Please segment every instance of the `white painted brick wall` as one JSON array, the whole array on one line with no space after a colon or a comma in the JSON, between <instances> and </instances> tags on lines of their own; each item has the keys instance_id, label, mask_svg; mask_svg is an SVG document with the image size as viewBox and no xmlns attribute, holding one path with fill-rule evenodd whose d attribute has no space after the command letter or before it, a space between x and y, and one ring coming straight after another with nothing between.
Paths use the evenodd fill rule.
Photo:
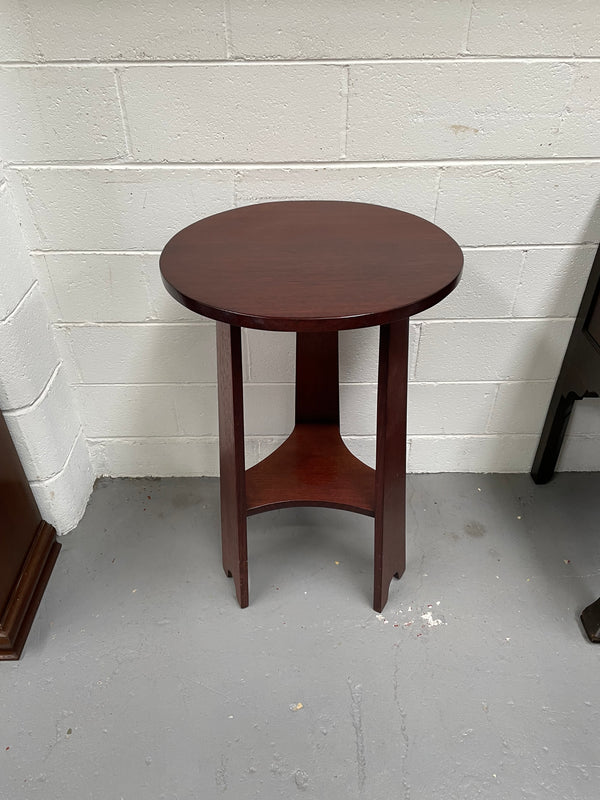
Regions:
<instances>
[{"instance_id":1,"label":"white painted brick wall","mask_svg":"<svg viewBox=\"0 0 600 800\"><path fill-rule=\"evenodd\" d=\"M397 57L452 56L460 53L470 11L470 0L435 0L425 3L420 0L406 0L401 5L393 0L371 2L348 3L343 0L306 0L301 5L290 0L249 4L243 0L228 0L232 55L237 58L337 59L384 59Z\"/></svg>"},{"instance_id":2,"label":"white painted brick wall","mask_svg":"<svg viewBox=\"0 0 600 800\"><path fill-rule=\"evenodd\" d=\"M54 337L47 310L37 282L34 278L12 199L5 183L0 183L0 239L3 245L0 257L0 407L43 517L62 534L74 528L83 513L92 488L94 476L79 415L54 343Z\"/></svg>"},{"instance_id":3,"label":"white painted brick wall","mask_svg":"<svg viewBox=\"0 0 600 800\"><path fill-rule=\"evenodd\" d=\"M7 0L1 11L0 102L4 108L0 140L8 178L58 345L55 380L72 384L96 474L128 475L215 474L218 465L214 326L175 303L161 286L157 264L160 249L177 230L197 219L237 205L285 199L339 199L371 202L410 211L442 225L465 249L465 277L455 293L411 322L408 464L413 471L528 471L600 233L600 44L597 0L530 0L418 0L347 3L336 0L249 2L242 0L166 0L65 4L57 0L28 0L26 15L17 0ZM247 331L243 338L248 463L266 455L282 440L293 423L293 335ZM0 296L0 338L8 358L36 361L18 388L33 415L23 422L24 449L38 418L54 419L34 403L47 386L45 345L29 346L47 329L30 265L10 271ZM340 353L342 430L352 451L373 463L377 366L377 331L343 332ZM600 469L600 403L589 399L575 409L560 469ZM57 460L71 438L71 467L60 480L84 474L83 441L70 426L56 446ZM2 229L7 263L26 264L22 249ZM33 338L15 336L10 320L23 318ZM13 410L14 430L22 411Z\"/></svg>"},{"instance_id":4,"label":"white painted brick wall","mask_svg":"<svg viewBox=\"0 0 600 800\"><path fill-rule=\"evenodd\" d=\"M512 0L477 0L473 5L469 27L468 46L467 52L492 55L571 56L597 56L599 48L596 23L598 10L596 0L578 0L570 5L558 0L536 0L526 3L519 3Z\"/></svg>"},{"instance_id":5,"label":"white painted brick wall","mask_svg":"<svg viewBox=\"0 0 600 800\"><path fill-rule=\"evenodd\" d=\"M362 166L349 164L345 166L241 169L236 172L235 193L238 206L260 202L306 199L311 200L346 200L373 203L406 210L433 221L435 209L440 170L437 166L416 169L412 167Z\"/></svg>"},{"instance_id":6,"label":"white painted brick wall","mask_svg":"<svg viewBox=\"0 0 600 800\"><path fill-rule=\"evenodd\" d=\"M13 168L11 177L16 196L29 212L24 219L31 247L54 251L91 250L159 250L178 230L202 217L229 209L234 203L234 173L230 170L118 167L76 167Z\"/></svg>"},{"instance_id":7,"label":"white painted brick wall","mask_svg":"<svg viewBox=\"0 0 600 800\"><path fill-rule=\"evenodd\" d=\"M35 279L22 237L21 231L14 213L13 202L9 192L7 183L0 178L0 240L2 244L0 259L2 280L0 284L0 320L4 321L15 309L21 300L32 287Z\"/></svg>"},{"instance_id":8,"label":"white painted brick wall","mask_svg":"<svg viewBox=\"0 0 600 800\"><path fill-rule=\"evenodd\" d=\"M48 383L58 364L57 356L43 300L37 284L34 284L10 315L0 323L0 351L2 355L2 384L0 388L0 406L3 410L30 405L38 398Z\"/></svg>"},{"instance_id":9,"label":"white painted brick wall","mask_svg":"<svg viewBox=\"0 0 600 800\"><path fill-rule=\"evenodd\" d=\"M553 152L560 132L556 123L568 99L574 68L568 64L493 62L483 63L459 62L439 64L432 61L421 63L403 63L391 65L350 66L347 157L362 160L445 159L450 152L456 158L540 157Z\"/></svg>"},{"instance_id":10,"label":"white painted brick wall","mask_svg":"<svg viewBox=\"0 0 600 800\"><path fill-rule=\"evenodd\" d=\"M4 0L2 5L4 34L2 43L5 60L32 62L84 60L93 62L99 60L192 59L218 59L226 57L223 5L222 0L135 0L124 3L119 0L108 0L102 3L85 0L78 2L77 7L65 4L64 0L27 0L27 13L24 13L21 0Z\"/></svg>"},{"instance_id":11,"label":"white painted brick wall","mask_svg":"<svg viewBox=\"0 0 600 800\"><path fill-rule=\"evenodd\" d=\"M107 68L89 69L85 68L48 66L45 70L0 68L0 106L3 110L3 124L0 128L0 151L6 161L16 162L85 159L115 159L125 156L127 152L114 72Z\"/></svg>"},{"instance_id":12,"label":"white painted brick wall","mask_svg":"<svg viewBox=\"0 0 600 800\"><path fill-rule=\"evenodd\" d=\"M234 161L328 161L340 157L340 124L346 109L345 85L346 73L343 67L332 65L232 65L227 66L131 67L121 70L121 80L134 157L143 161L192 161L209 162ZM157 107L165 120L176 120L177 135L173 137L173 128L169 125L155 127Z\"/></svg>"},{"instance_id":13,"label":"white painted brick wall","mask_svg":"<svg viewBox=\"0 0 600 800\"><path fill-rule=\"evenodd\" d=\"M67 460L72 446L80 431L80 422L77 414L68 413L72 404L71 391L66 381L64 371L59 364L38 398L31 404L17 410L4 412L5 419L27 475L33 480L46 480L61 471Z\"/></svg>"}]
</instances>

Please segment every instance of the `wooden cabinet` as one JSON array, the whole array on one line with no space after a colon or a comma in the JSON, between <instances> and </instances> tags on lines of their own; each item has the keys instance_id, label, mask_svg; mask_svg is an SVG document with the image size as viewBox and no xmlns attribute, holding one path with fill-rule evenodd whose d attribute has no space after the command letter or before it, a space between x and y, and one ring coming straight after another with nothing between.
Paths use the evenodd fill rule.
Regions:
<instances>
[{"instance_id":1,"label":"wooden cabinet","mask_svg":"<svg viewBox=\"0 0 600 800\"><path fill-rule=\"evenodd\" d=\"M600 397L600 246L595 257L559 375L553 393L531 472L534 481L539 484L547 483L553 476L570 415L575 401L583 397ZM592 642L600 643L600 597L582 611L581 618L585 631Z\"/></svg>"},{"instance_id":2,"label":"wooden cabinet","mask_svg":"<svg viewBox=\"0 0 600 800\"><path fill-rule=\"evenodd\" d=\"M0 660L15 660L19 658L45 588L60 549L54 528L42 519L3 417L0 413Z\"/></svg>"},{"instance_id":3,"label":"wooden cabinet","mask_svg":"<svg viewBox=\"0 0 600 800\"><path fill-rule=\"evenodd\" d=\"M538 484L548 483L553 476L567 426L573 406L576 400L586 397L598 397L600 393L600 246L595 257L559 375L554 389L531 472L534 481Z\"/></svg>"}]
</instances>

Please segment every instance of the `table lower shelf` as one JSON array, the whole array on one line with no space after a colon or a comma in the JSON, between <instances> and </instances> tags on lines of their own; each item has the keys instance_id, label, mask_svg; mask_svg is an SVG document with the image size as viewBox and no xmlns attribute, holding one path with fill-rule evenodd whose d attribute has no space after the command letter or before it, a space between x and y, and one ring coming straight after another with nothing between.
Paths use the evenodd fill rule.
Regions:
<instances>
[{"instance_id":1,"label":"table lower shelf","mask_svg":"<svg viewBox=\"0 0 600 800\"><path fill-rule=\"evenodd\" d=\"M247 515L251 515L273 509L301 506L317 506L348 510L374 517L375 485L375 471L357 458L348 450L341 437L338 424L297 424L288 438L276 451L246 472Z\"/></svg>"}]
</instances>

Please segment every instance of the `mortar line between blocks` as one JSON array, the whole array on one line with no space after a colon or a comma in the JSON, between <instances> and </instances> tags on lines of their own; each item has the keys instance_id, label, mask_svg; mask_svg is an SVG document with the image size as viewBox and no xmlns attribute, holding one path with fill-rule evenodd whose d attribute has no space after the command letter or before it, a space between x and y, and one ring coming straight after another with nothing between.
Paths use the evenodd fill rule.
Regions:
<instances>
[{"instance_id":1,"label":"mortar line between blocks","mask_svg":"<svg viewBox=\"0 0 600 800\"><path fill-rule=\"evenodd\" d=\"M514 312L517 301L523 282L523 274L525 267L526 255L527 251L525 249L522 251L519 269L519 275L513 298L511 305L510 312L510 316L514 319Z\"/></svg>"},{"instance_id":2,"label":"mortar line between blocks","mask_svg":"<svg viewBox=\"0 0 600 800\"><path fill-rule=\"evenodd\" d=\"M196 387L213 389L217 387L217 381L169 381L137 382L129 383L119 382L101 383L93 381L86 382L82 381L71 384L72 388L144 388L153 389L159 387L173 387L177 388ZM445 386L468 385L494 386L500 384L514 384L529 383L553 384L554 380L550 378L530 379L498 379L470 380L454 380L450 381L430 380L410 380L410 386ZM344 381L339 384L343 387L362 387L377 388L377 381L360 382ZM252 383L252 387L266 387L281 386L291 388L295 387L295 383L289 382L264 382Z\"/></svg>"},{"instance_id":3,"label":"mortar line between blocks","mask_svg":"<svg viewBox=\"0 0 600 800\"><path fill-rule=\"evenodd\" d=\"M190 435L161 435L119 436L109 435L100 437L88 436L86 442L99 443L109 441L125 441L140 442L146 440L155 440L196 441L201 441L215 443L219 440L218 434L209 434L196 436ZM259 437L250 436L245 438L254 439Z\"/></svg>"},{"instance_id":4,"label":"mortar line between blocks","mask_svg":"<svg viewBox=\"0 0 600 800\"><path fill-rule=\"evenodd\" d=\"M159 302L159 296L153 294L150 276L147 270L146 270L143 265L139 272L146 294L148 306L151 310L153 317L157 319L160 317ZM109 265L109 273L111 273L111 269Z\"/></svg>"},{"instance_id":5,"label":"mortar line between blocks","mask_svg":"<svg viewBox=\"0 0 600 800\"><path fill-rule=\"evenodd\" d=\"M125 103L120 71L116 68L114 71L114 77L121 118L126 148L128 157L132 161L134 157L132 142Z\"/></svg>"},{"instance_id":6,"label":"mortar line between blocks","mask_svg":"<svg viewBox=\"0 0 600 800\"><path fill-rule=\"evenodd\" d=\"M10 409L3 409L2 413L6 416L21 416L36 408L44 400L48 393L63 362L59 360L49 377L40 393L31 403Z\"/></svg>"},{"instance_id":7,"label":"mortar line between blocks","mask_svg":"<svg viewBox=\"0 0 600 800\"><path fill-rule=\"evenodd\" d=\"M41 263L38 258L38 263L40 263L40 271L44 271L47 282L50 288L51 296L51 301L60 316L61 312L61 305L59 301L59 297L55 285L54 278L48 264L48 260L45 254L41 256ZM52 314L49 307L49 316L52 325ZM31 251L28 252L31 258Z\"/></svg>"},{"instance_id":8,"label":"mortar line between blocks","mask_svg":"<svg viewBox=\"0 0 600 800\"><path fill-rule=\"evenodd\" d=\"M441 182L444 169L440 168L438 173L436 185L435 198L435 204L433 212L433 220L434 225L436 221L441 189Z\"/></svg>"},{"instance_id":9,"label":"mortar line between blocks","mask_svg":"<svg viewBox=\"0 0 600 800\"><path fill-rule=\"evenodd\" d=\"M233 55L231 21L231 12L229 4L229 0L223 0L223 16L224 34L226 53L226 57L228 61L232 59Z\"/></svg>"},{"instance_id":10,"label":"mortar line between blocks","mask_svg":"<svg viewBox=\"0 0 600 800\"><path fill-rule=\"evenodd\" d=\"M469 45L470 33L474 8L475 0L471 0L465 33L463 44L462 51L465 56L469 56L469 51L468 53Z\"/></svg>"},{"instance_id":11,"label":"mortar line between blocks","mask_svg":"<svg viewBox=\"0 0 600 800\"><path fill-rule=\"evenodd\" d=\"M585 165L600 164L600 156L547 157L516 156L496 158L447 158L383 160L356 160L352 161L330 160L239 162L203 161L173 161L168 163L148 161L117 161L113 159L104 161L6 162L6 169L21 172L33 170L93 171L140 170L170 171L184 170L215 171L213 172L236 170L248 172L262 170L277 170L286 169L311 170L327 168L357 169L408 168L472 167L527 165L542 166Z\"/></svg>"},{"instance_id":12,"label":"mortar line between blocks","mask_svg":"<svg viewBox=\"0 0 600 800\"><path fill-rule=\"evenodd\" d=\"M85 388L108 388L112 389L127 388L147 388L150 390L163 387L174 387L178 388L197 387L215 389L218 383L214 380L205 382L199 381L169 381L138 382L126 383L118 381L107 383L101 383L94 381L85 382L83 381L71 384L72 388L76 389Z\"/></svg>"},{"instance_id":13,"label":"mortar line between blocks","mask_svg":"<svg viewBox=\"0 0 600 800\"><path fill-rule=\"evenodd\" d=\"M34 279L32 283L16 305L4 318L0 319L0 325L10 322L13 317L17 314L38 285L37 279Z\"/></svg>"},{"instance_id":14,"label":"mortar line between blocks","mask_svg":"<svg viewBox=\"0 0 600 800\"><path fill-rule=\"evenodd\" d=\"M559 117L558 130L556 136L556 143L559 144L564 123L566 117L568 112L568 109L575 83L579 73L577 65L570 65L571 73L570 81L564 104Z\"/></svg>"},{"instance_id":15,"label":"mortar line between blocks","mask_svg":"<svg viewBox=\"0 0 600 800\"><path fill-rule=\"evenodd\" d=\"M531 243L466 245L460 246L463 251L517 250L581 248L597 248L597 242L585 241L578 243ZM108 249L41 249L37 248L29 250L30 255L36 256L53 255L136 255L160 255L162 251L157 249L137 249L133 248L124 250Z\"/></svg>"},{"instance_id":16,"label":"mortar line between blocks","mask_svg":"<svg viewBox=\"0 0 600 800\"><path fill-rule=\"evenodd\" d=\"M472 54L467 53L452 57L448 56L412 56L393 58L304 58L256 58L240 56L222 59L139 59L135 60L119 59L88 59L21 61L0 61L0 69L37 69L49 67L103 68L110 67L138 67L142 68L168 66L212 66L216 67L227 66L297 66L326 65L394 65L431 63L436 64L471 63L529 63L533 62L548 63L600 62L600 56L590 56L569 54L539 55L526 56L522 55L507 56Z\"/></svg>"},{"instance_id":17,"label":"mortar line between blocks","mask_svg":"<svg viewBox=\"0 0 600 800\"><path fill-rule=\"evenodd\" d=\"M76 321L60 320L52 321L51 324L54 328L67 330L78 328L90 328L143 327L147 328L158 327L175 327L208 328L214 326L215 322L211 320L194 321L176 320L160 320L153 319L149 320L112 321L108 320L91 322L87 321ZM419 329L418 335L420 344L421 327L425 326L447 324L458 325L480 323L536 323L550 322L555 323L563 321L571 323L575 320L575 315L565 316L552 317L501 317L467 318L462 317L450 318L431 318L415 320L411 325L412 330ZM243 328L243 331L257 329Z\"/></svg>"},{"instance_id":18,"label":"mortar line between blocks","mask_svg":"<svg viewBox=\"0 0 600 800\"><path fill-rule=\"evenodd\" d=\"M419 320L419 324L424 325L435 325L451 323L456 324L487 323L492 322L505 324L510 323L510 324L526 322L528 323L535 322L550 322L567 321L572 323L575 318L574 314L569 316L555 317L498 317L476 318L462 318L464 317L441 319L427 319Z\"/></svg>"},{"instance_id":19,"label":"mortar line between blocks","mask_svg":"<svg viewBox=\"0 0 600 800\"><path fill-rule=\"evenodd\" d=\"M177 432L177 436L185 435L185 430L181 420L178 408L178 405L175 399L173 397L173 411L176 423Z\"/></svg>"},{"instance_id":20,"label":"mortar line between blocks","mask_svg":"<svg viewBox=\"0 0 600 800\"><path fill-rule=\"evenodd\" d=\"M100 328L131 327L135 326L142 327L200 327L204 328L213 327L215 323L211 320L201 321L165 321L159 320L125 321L70 322L62 320L51 323L54 327L59 329L82 328Z\"/></svg>"},{"instance_id":21,"label":"mortar line between blocks","mask_svg":"<svg viewBox=\"0 0 600 800\"><path fill-rule=\"evenodd\" d=\"M484 428L484 433L491 433L491 431L489 430L492 418L494 414L496 405L497 402L501 384L500 385L500 381L496 386L493 399L489 410Z\"/></svg>"},{"instance_id":22,"label":"mortar line between blocks","mask_svg":"<svg viewBox=\"0 0 600 800\"><path fill-rule=\"evenodd\" d=\"M232 192L233 198L232 196L233 207L236 208L238 207L238 185L240 178L240 172L236 169L233 174L232 188Z\"/></svg>"},{"instance_id":23,"label":"mortar line between blocks","mask_svg":"<svg viewBox=\"0 0 600 800\"><path fill-rule=\"evenodd\" d=\"M244 372L243 354L245 349L246 359L246 374L247 376L246 383L252 383L252 379L253 373L251 353L250 343L248 337L248 328L242 328L242 376Z\"/></svg>"},{"instance_id":24,"label":"mortar line between blocks","mask_svg":"<svg viewBox=\"0 0 600 800\"><path fill-rule=\"evenodd\" d=\"M411 327L413 328L411 329L416 330L417 340L415 348L415 356L413 365L411 369L409 364L408 375L408 381L411 382L415 380L418 367L418 362L421 342L422 332L422 323L418 323ZM410 360L410 346L409 348L408 356Z\"/></svg>"},{"instance_id":25,"label":"mortar line between blocks","mask_svg":"<svg viewBox=\"0 0 600 800\"><path fill-rule=\"evenodd\" d=\"M138 250L134 249L124 250L99 249L91 250L65 249L30 249L29 254L33 256L58 255L151 255L153 256L161 254L162 250Z\"/></svg>"},{"instance_id":26,"label":"mortar line between blocks","mask_svg":"<svg viewBox=\"0 0 600 800\"><path fill-rule=\"evenodd\" d=\"M39 242L42 245L47 242L47 238L44 232L43 227L38 220L33 205L33 200L36 194L31 185L30 177L26 174L21 174L22 189L29 211L31 221ZM17 205L15 202L14 193L9 184L9 195L16 208Z\"/></svg>"},{"instance_id":27,"label":"mortar line between blocks","mask_svg":"<svg viewBox=\"0 0 600 800\"><path fill-rule=\"evenodd\" d=\"M445 439L450 440L466 439L487 440L502 438L518 438L539 440L539 433L489 433L475 434L471 433L465 434L416 434L414 433L409 435L414 439L431 440ZM596 438L600 438L600 435L596 435ZM583 436L590 436L587 433Z\"/></svg>"},{"instance_id":28,"label":"mortar line between blocks","mask_svg":"<svg viewBox=\"0 0 600 800\"><path fill-rule=\"evenodd\" d=\"M340 158L345 160L347 156L348 126L349 116L349 93L350 71L350 65L345 65L342 71L340 92L342 101L341 116L340 147Z\"/></svg>"},{"instance_id":29,"label":"mortar line between blocks","mask_svg":"<svg viewBox=\"0 0 600 800\"><path fill-rule=\"evenodd\" d=\"M61 468L49 476L30 481L30 485L34 486L44 484L54 479L64 472L68 465L75 448L80 438L83 438L85 444L86 439L83 428L83 426L80 426L66 459Z\"/></svg>"}]
</instances>

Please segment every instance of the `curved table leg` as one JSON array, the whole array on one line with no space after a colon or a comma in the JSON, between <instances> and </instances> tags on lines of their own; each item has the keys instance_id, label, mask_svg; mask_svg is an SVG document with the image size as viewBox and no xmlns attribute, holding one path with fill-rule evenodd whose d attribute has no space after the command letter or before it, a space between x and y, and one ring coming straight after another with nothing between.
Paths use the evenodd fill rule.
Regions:
<instances>
[{"instance_id":1,"label":"curved table leg","mask_svg":"<svg viewBox=\"0 0 600 800\"><path fill-rule=\"evenodd\" d=\"M217 322L217 349L218 383L220 472L221 521L223 564L227 576L233 577L239 604L243 609L249 605L246 506L242 361L241 346L241 328Z\"/></svg>"},{"instance_id":2,"label":"curved table leg","mask_svg":"<svg viewBox=\"0 0 600 800\"><path fill-rule=\"evenodd\" d=\"M377 414L375 510L374 595L373 604L374 610L381 612L388 599L389 587L392 577L400 578L404 571L406 562L405 548L406 434L408 351L409 321L407 319L388 325L381 326L380 337Z\"/></svg>"}]
</instances>

